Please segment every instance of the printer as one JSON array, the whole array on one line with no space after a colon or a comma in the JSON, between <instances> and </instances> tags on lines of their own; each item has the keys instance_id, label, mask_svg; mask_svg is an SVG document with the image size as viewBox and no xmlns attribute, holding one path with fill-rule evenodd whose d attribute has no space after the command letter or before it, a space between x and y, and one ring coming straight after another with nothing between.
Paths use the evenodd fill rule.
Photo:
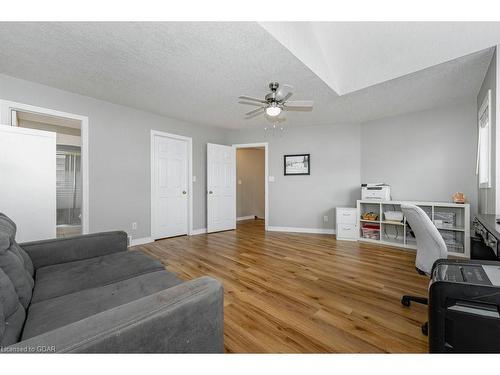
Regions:
<instances>
[{"instance_id":1,"label":"printer","mask_svg":"<svg viewBox=\"0 0 500 375\"><path fill-rule=\"evenodd\" d=\"M494 261L473 260L439 259L433 266L429 288L429 352L434 353L500 353L500 262Z\"/></svg>"},{"instance_id":2,"label":"printer","mask_svg":"<svg viewBox=\"0 0 500 375\"><path fill-rule=\"evenodd\" d=\"M381 200L386 201L391 200L390 190L390 186L386 184L382 183L373 183L369 184L361 184L361 200Z\"/></svg>"}]
</instances>

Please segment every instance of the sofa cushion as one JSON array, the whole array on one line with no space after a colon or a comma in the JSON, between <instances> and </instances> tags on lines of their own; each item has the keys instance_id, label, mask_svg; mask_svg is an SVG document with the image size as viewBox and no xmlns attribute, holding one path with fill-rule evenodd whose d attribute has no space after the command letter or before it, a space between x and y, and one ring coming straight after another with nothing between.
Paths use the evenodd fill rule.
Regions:
<instances>
[{"instance_id":1,"label":"sofa cushion","mask_svg":"<svg viewBox=\"0 0 500 375\"><path fill-rule=\"evenodd\" d=\"M3 232L9 236L16 250L22 257L24 266L32 278L34 275L34 267L31 259L24 249L17 244L15 240L15 237L17 229L16 224L8 217L4 214L0 212L0 232Z\"/></svg>"},{"instance_id":2,"label":"sofa cushion","mask_svg":"<svg viewBox=\"0 0 500 375\"><path fill-rule=\"evenodd\" d=\"M38 268L36 274L36 281L32 301L33 303L88 289L106 285L157 270L165 270L162 264L139 251L125 251L102 256L78 261L59 264Z\"/></svg>"},{"instance_id":3,"label":"sofa cushion","mask_svg":"<svg viewBox=\"0 0 500 375\"><path fill-rule=\"evenodd\" d=\"M23 257L19 250L19 248L11 238L0 227L0 267L9 278L13 285L20 301L24 308L27 308L31 300L34 283L33 278L25 266Z\"/></svg>"},{"instance_id":4,"label":"sofa cushion","mask_svg":"<svg viewBox=\"0 0 500 375\"><path fill-rule=\"evenodd\" d=\"M20 304L18 296L12 283L9 277L0 268L0 347L10 345L18 342L22 331L26 315L23 306Z\"/></svg>"},{"instance_id":5,"label":"sofa cushion","mask_svg":"<svg viewBox=\"0 0 500 375\"><path fill-rule=\"evenodd\" d=\"M32 304L29 309L25 326L22 337L24 340L43 333L72 323L112 308L158 292L183 282L173 274L166 271L156 271L114 283L73 293Z\"/></svg>"}]
</instances>

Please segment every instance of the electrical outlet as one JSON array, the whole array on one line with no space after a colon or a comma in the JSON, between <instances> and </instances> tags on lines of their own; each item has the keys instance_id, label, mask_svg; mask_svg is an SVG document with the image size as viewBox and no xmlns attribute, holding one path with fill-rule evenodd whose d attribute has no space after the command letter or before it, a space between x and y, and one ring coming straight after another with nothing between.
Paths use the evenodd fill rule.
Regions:
<instances>
[{"instance_id":1,"label":"electrical outlet","mask_svg":"<svg viewBox=\"0 0 500 375\"><path fill-rule=\"evenodd\" d=\"M137 222L133 222L132 225L132 230L137 230Z\"/></svg>"},{"instance_id":2,"label":"electrical outlet","mask_svg":"<svg viewBox=\"0 0 500 375\"><path fill-rule=\"evenodd\" d=\"M329 221L329 217L328 216L324 216L323 218L324 222L328 222Z\"/></svg>"},{"instance_id":3,"label":"electrical outlet","mask_svg":"<svg viewBox=\"0 0 500 375\"><path fill-rule=\"evenodd\" d=\"M192 182L196 182L196 176L193 176L192 178Z\"/></svg>"}]
</instances>

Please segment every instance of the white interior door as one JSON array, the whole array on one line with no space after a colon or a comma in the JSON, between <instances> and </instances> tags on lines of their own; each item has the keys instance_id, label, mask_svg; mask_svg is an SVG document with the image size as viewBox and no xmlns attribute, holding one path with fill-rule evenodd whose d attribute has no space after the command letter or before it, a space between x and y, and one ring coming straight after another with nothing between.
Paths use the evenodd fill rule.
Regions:
<instances>
[{"instance_id":1,"label":"white interior door","mask_svg":"<svg viewBox=\"0 0 500 375\"><path fill-rule=\"evenodd\" d=\"M12 126L0 125L0 211L10 217L17 225L16 241L21 242L53 238L56 238L56 133Z\"/></svg>"},{"instance_id":2,"label":"white interior door","mask_svg":"<svg viewBox=\"0 0 500 375\"><path fill-rule=\"evenodd\" d=\"M152 184L152 235L154 239L183 235L188 233L188 214L189 206L188 195L192 193L188 189L188 141L184 139L180 139L156 134L153 137L153 166L152 171L153 175Z\"/></svg>"},{"instance_id":3,"label":"white interior door","mask_svg":"<svg viewBox=\"0 0 500 375\"><path fill-rule=\"evenodd\" d=\"M236 157L235 148L228 146L207 143L207 232L212 232L235 229L236 227Z\"/></svg>"}]
</instances>

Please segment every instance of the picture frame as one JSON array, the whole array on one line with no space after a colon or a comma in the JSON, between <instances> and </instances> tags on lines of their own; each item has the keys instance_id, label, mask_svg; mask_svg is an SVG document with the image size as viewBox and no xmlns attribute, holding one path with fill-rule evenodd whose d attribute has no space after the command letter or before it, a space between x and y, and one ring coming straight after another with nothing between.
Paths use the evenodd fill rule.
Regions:
<instances>
[{"instance_id":1,"label":"picture frame","mask_svg":"<svg viewBox=\"0 0 500 375\"><path fill-rule=\"evenodd\" d=\"M284 155L284 176L310 175L310 154L292 154L288 155Z\"/></svg>"}]
</instances>

